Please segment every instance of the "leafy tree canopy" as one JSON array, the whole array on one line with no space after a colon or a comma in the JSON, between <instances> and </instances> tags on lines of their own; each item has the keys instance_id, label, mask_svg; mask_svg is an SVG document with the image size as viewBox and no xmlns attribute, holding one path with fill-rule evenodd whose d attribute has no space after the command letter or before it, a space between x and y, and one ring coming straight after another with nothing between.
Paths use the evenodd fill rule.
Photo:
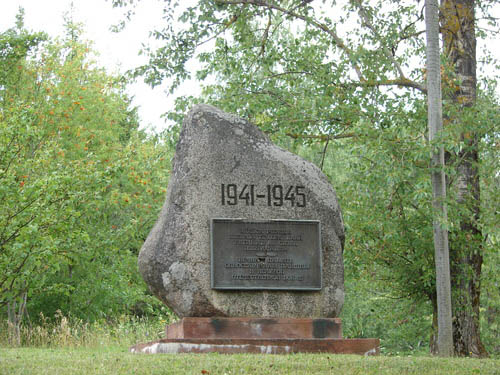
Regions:
<instances>
[{"instance_id":1,"label":"leafy tree canopy","mask_svg":"<svg viewBox=\"0 0 500 375\"><path fill-rule=\"evenodd\" d=\"M97 66L92 57L92 45L82 40L82 27L67 22L67 37L62 40L54 40L41 33L32 33L24 28L20 16L16 27L0 33L1 54L0 63L0 237L0 308L6 306L21 317L26 300L32 313L42 312L53 317L56 308L88 320L128 311L141 301L152 302L144 294L146 289L136 269L136 255L157 214L165 189L168 173L165 167L170 155L161 135L149 136L138 129L138 118L125 93L124 78L110 75Z\"/></svg>"}]
</instances>

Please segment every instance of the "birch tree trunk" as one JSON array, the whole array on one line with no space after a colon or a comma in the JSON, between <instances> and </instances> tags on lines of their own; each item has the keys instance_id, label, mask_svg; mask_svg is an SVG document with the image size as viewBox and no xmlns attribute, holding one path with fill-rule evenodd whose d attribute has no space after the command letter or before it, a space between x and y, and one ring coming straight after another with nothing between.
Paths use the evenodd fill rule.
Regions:
<instances>
[{"instance_id":1,"label":"birch tree trunk","mask_svg":"<svg viewBox=\"0 0 500 375\"><path fill-rule=\"evenodd\" d=\"M453 356L452 318L450 275L448 240L446 197L446 182L444 170L444 149L442 145L438 148L433 145L434 141L442 136L442 106L440 64L439 31L439 9L437 0L426 0L426 10L425 14L427 47L427 75L429 140L432 146L431 174L433 193L434 218L433 223L435 253L438 331L437 347L439 356Z\"/></svg>"}]
</instances>

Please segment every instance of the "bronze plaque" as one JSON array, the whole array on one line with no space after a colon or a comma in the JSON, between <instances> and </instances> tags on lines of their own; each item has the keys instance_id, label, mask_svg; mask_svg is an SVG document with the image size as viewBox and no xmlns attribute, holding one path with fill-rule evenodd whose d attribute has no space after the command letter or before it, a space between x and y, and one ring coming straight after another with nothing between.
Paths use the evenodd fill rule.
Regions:
<instances>
[{"instance_id":1,"label":"bronze plaque","mask_svg":"<svg viewBox=\"0 0 500 375\"><path fill-rule=\"evenodd\" d=\"M211 220L211 287L215 289L258 290L262 289L281 290L320 290L322 286L322 267L320 222L311 220L284 220L254 221L239 219L217 219Z\"/></svg>"}]
</instances>

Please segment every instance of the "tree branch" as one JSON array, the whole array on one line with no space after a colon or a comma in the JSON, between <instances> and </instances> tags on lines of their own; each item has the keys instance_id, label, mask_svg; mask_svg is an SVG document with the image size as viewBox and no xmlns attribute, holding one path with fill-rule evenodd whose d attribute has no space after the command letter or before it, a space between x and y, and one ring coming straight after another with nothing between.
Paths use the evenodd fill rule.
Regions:
<instances>
[{"instance_id":1,"label":"tree branch","mask_svg":"<svg viewBox=\"0 0 500 375\"><path fill-rule=\"evenodd\" d=\"M360 81L365 81L360 68L356 63L353 52L336 33L336 32L325 25L321 23L296 12L293 10L287 9L275 4L272 4L262 0L215 0L217 4L230 5L253 5L259 7L267 7L265 8L276 10L282 13L295 18L300 19L325 32L332 38L337 46L346 53L352 66L355 70Z\"/></svg>"},{"instance_id":2,"label":"tree branch","mask_svg":"<svg viewBox=\"0 0 500 375\"><path fill-rule=\"evenodd\" d=\"M381 42L382 38L376 29L373 25L371 21L367 11L362 5L360 0L353 0L354 5L359 9L359 13L365 24L372 32L379 41ZM381 46L383 52L393 65L395 69L396 74L402 79L406 80L405 76L400 64L397 61L394 56L388 48L381 43Z\"/></svg>"},{"instance_id":3,"label":"tree branch","mask_svg":"<svg viewBox=\"0 0 500 375\"><path fill-rule=\"evenodd\" d=\"M316 139L320 141L324 141L328 142L329 140L336 139L350 138L357 137L357 134L353 133L345 133L336 135L332 135L318 134L318 135L291 133L288 132L284 134L291 138L298 139Z\"/></svg>"},{"instance_id":4,"label":"tree branch","mask_svg":"<svg viewBox=\"0 0 500 375\"><path fill-rule=\"evenodd\" d=\"M351 84L361 87L395 86L413 88L425 93L427 91L425 86L419 83L406 78L401 67L387 47L383 47L384 52L391 61L394 66L399 78L395 79L390 79L383 81L367 81L364 77L359 66L356 63L353 52L343 41L336 32L325 25L315 20L309 18L292 10L287 9L277 5L269 3L263 0L216 0L217 3L225 5L251 5L276 10L282 13L304 21L325 32L332 37L335 43L347 56L359 79L359 82ZM374 32L379 39L381 39L379 35L369 20L365 10L361 6L359 0L354 0L361 8L360 13L368 27ZM286 72L279 74L287 74ZM305 72L303 74L309 74Z\"/></svg>"},{"instance_id":5,"label":"tree branch","mask_svg":"<svg viewBox=\"0 0 500 375\"><path fill-rule=\"evenodd\" d=\"M351 86L360 87L370 87L389 86L393 86L413 88L418 90L425 94L427 92L427 88L423 84L410 80L406 78L402 77L397 79L390 79L379 81L371 81L353 82L345 84L338 84L338 86L345 87L353 87Z\"/></svg>"},{"instance_id":6,"label":"tree branch","mask_svg":"<svg viewBox=\"0 0 500 375\"><path fill-rule=\"evenodd\" d=\"M19 275L19 273L24 266L31 255L33 255L32 250L34 246L33 244L27 252L26 255L22 261L18 265L10 274L11 274L15 275L13 279L11 281L10 285L9 285L2 289L0 295L4 294L7 291L12 289L13 284ZM0 287L4 287L3 286L8 279L9 274L6 274L0 282ZM7 302L3 303L0 299L0 306L1 306Z\"/></svg>"},{"instance_id":7,"label":"tree branch","mask_svg":"<svg viewBox=\"0 0 500 375\"><path fill-rule=\"evenodd\" d=\"M269 95L275 97L280 101L281 101L282 105L286 106L290 108L292 107L292 105L286 101L283 97L276 93L269 90L261 90L257 91L243 88L243 90L251 94L264 95Z\"/></svg>"},{"instance_id":8,"label":"tree branch","mask_svg":"<svg viewBox=\"0 0 500 375\"><path fill-rule=\"evenodd\" d=\"M262 37L261 46L260 55L263 56L265 52L265 48L268 38L270 28L272 24L272 16L270 13L268 16L268 22L265 30Z\"/></svg>"},{"instance_id":9,"label":"tree branch","mask_svg":"<svg viewBox=\"0 0 500 375\"><path fill-rule=\"evenodd\" d=\"M329 144L330 138L329 134L328 136L327 134L327 140L326 140L324 148L322 153L322 157L320 165L320 170L323 170L323 167L326 154L327 149Z\"/></svg>"},{"instance_id":10,"label":"tree branch","mask_svg":"<svg viewBox=\"0 0 500 375\"><path fill-rule=\"evenodd\" d=\"M284 72L272 74L268 76L264 77L267 79L270 79L282 76L289 75L297 74L297 75L301 74L308 75L313 75L313 73L306 71L286 71Z\"/></svg>"},{"instance_id":11,"label":"tree branch","mask_svg":"<svg viewBox=\"0 0 500 375\"><path fill-rule=\"evenodd\" d=\"M19 236L19 232L25 227L31 223L37 216L35 215L34 214L31 218L22 224L20 224L17 228L8 238L4 239L2 239L2 243L0 243L0 248L1 248L6 244L13 239L17 238Z\"/></svg>"}]
</instances>

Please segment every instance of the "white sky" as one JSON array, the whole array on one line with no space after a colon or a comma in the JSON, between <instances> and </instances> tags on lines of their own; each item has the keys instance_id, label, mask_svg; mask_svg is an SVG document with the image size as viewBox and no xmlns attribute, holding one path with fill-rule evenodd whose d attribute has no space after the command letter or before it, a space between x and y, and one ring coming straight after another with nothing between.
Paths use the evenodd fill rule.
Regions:
<instances>
[{"instance_id":1,"label":"white sky","mask_svg":"<svg viewBox=\"0 0 500 375\"><path fill-rule=\"evenodd\" d=\"M122 72L147 62L147 57L137 55L142 43L147 44L149 31L156 25L161 23L162 11L160 7L161 3L155 0L142 0L135 15L122 32L113 34L108 28L123 19L123 9L117 8L113 9L110 1L100 0L0 0L0 32L14 26L16 13L21 5L25 11L25 25L29 30L46 32L52 37L64 35L63 15L69 11L72 1L74 5L73 20L84 24L85 38L94 42L94 46L99 54L99 64L107 69L111 73ZM162 87L158 87L153 90L146 84L139 82L129 86L128 93L134 97L133 105L139 106L142 127L151 127L159 132L166 127L165 121L159 116L173 108L174 97L183 94L198 94L200 90L194 81L184 84L174 96L167 95Z\"/></svg>"}]
</instances>

